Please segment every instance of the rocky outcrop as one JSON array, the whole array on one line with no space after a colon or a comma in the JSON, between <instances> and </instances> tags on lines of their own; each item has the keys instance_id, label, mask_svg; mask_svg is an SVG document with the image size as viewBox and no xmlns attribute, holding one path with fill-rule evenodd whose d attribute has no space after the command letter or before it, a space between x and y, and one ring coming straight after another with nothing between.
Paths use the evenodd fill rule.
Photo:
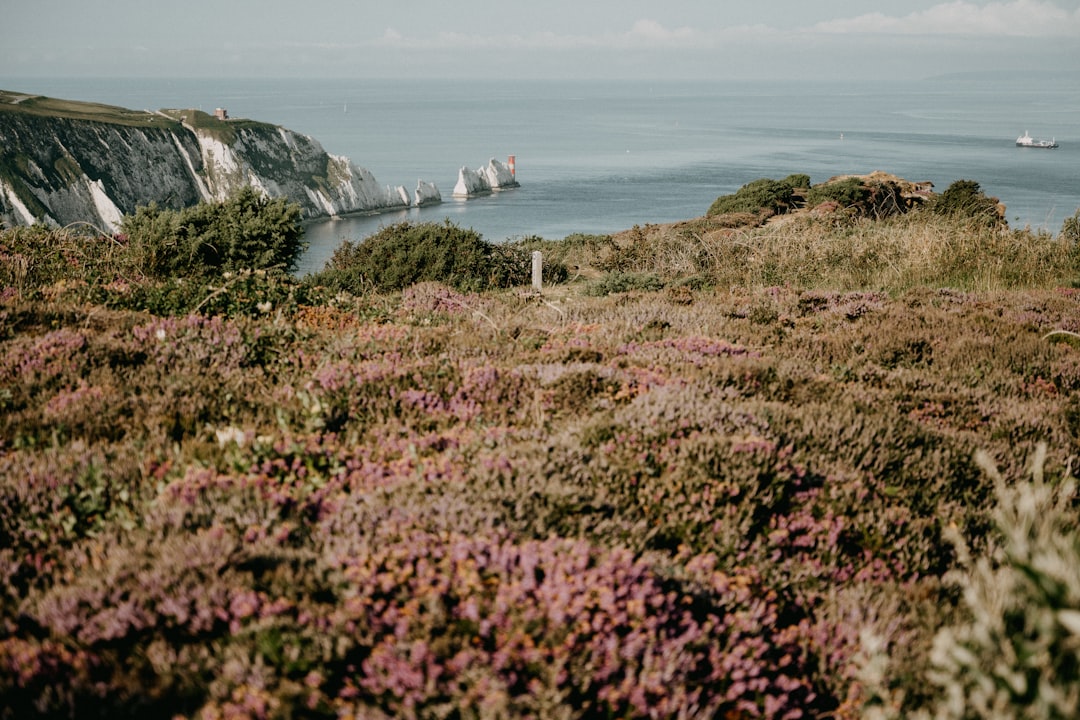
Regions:
<instances>
[{"instance_id":1,"label":"rocky outcrop","mask_svg":"<svg viewBox=\"0 0 1080 720\"><path fill-rule=\"evenodd\" d=\"M846 182L857 182L865 192L854 208L858 214L877 217L903 213L921 206L934 198L933 183L929 181L910 181L890 173L879 171L874 171L868 174L846 174L832 177L815 187L820 189L838 185ZM830 206L836 202L810 209L822 214L830 212ZM838 205L835 209L846 209Z\"/></svg>"},{"instance_id":2,"label":"rocky outcrop","mask_svg":"<svg viewBox=\"0 0 1080 720\"><path fill-rule=\"evenodd\" d=\"M114 231L123 215L152 202L175 210L203 201L222 200L243 186L252 186L272 197L284 197L300 205L305 219L400 208L442 201L437 186L420 180L414 200L404 187L379 184L371 173L346 158L328 154L315 139L277 126L252 121L215 118L194 110L149 113L0 92L0 225L92 223Z\"/></svg>"},{"instance_id":3,"label":"rocky outcrop","mask_svg":"<svg viewBox=\"0 0 1080 720\"><path fill-rule=\"evenodd\" d=\"M492 158L486 167L481 167L474 171L467 167L462 167L459 171L458 180L453 191L453 196L459 198L465 198L488 194L495 191L519 187L514 171L506 164Z\"/></svg>"},{"instance_id":4,"label":"rocky outcrop","mask_svg":"<svg viewBox=\"0 0 1080 720\"><path fill-rule=\"evenodd\" d=\"M426 182L419 179L414 195L413 205L417 207L422 207L442 203L442 198L440 192L434 183Z\"/></svg>"}]
</instances>

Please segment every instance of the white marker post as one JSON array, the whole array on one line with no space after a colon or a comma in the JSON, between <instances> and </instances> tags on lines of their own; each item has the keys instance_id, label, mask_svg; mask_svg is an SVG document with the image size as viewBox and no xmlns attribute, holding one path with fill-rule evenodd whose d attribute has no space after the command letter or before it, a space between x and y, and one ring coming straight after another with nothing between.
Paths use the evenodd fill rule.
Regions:
<instances>
[{"instance_id":1,"label":"white marker post","mask_svg":"<svg viewBox=\"0 0 1080 720\"><path fill-rule=\"evenodd\" d=\"M542 292L542 255L541 251L533 251L532 256L532 287L538 292Z\"/></svg>"}]
</instances>

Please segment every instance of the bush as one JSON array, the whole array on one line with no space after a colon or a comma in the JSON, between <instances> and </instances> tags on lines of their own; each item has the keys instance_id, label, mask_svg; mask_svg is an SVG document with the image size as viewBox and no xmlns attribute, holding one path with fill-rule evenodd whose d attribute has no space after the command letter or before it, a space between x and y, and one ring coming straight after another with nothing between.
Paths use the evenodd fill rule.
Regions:
<instances>
[{"instance_id":1,"label":"bush","mask_svg":"<svg viewBox=\"0 0 1080 720\"><path fill-rule=\"evenodd\" d=\"M800 173L788 175L782 182L790 187L794 190L803 190L811 188L811 179L808 174Z\"/></svg>"},{"instance_id":2,"label":"bush","mask_svg":"<svg viewBox=\"0 0 1080 720\"><path fill-rule=\"evenodd\" d=\"M600 297L613 294L636 291L647 292L653 292L663 289L665 283L653 273L643 273L621 272L616 271L607 274L602 278L591 284L585 290L585 295Z\"/></svg>"},{"instance_id":3,"label":"bush","mask_svg":"<svg viewBox=\"0 0 1080 720\"><path fill-rule=\"evenodd\" d=\"M196 313L206 316L237 317L272 316L280 312L292 313L301 305L322 305L327 299L324 293L280 269L267 270L243 270L236 273L226 272L217 280L194 281L177 278L139 284L120 290L106 288L93 298L103 305L117 309L139 310L160 316L177 316Z\"/></svg>"},{"instance_id":4,"label":"bush","mask_svg":"<svg viewBox=\"0 0 1080 720\"><path fill-rule=\"evenodd\" d=\"M346 241L334 253L324 270L317 276L316 281L336 290L360 294L369 291L397 291L423 281L441 282L463 291L477 291L529 283L531 268L530 256L523 246L499 246L487 242L475 231L462 229L447 220L441 224L405 222L386 227L358 243Z\"/></svg>"},{"instance_id":5,"label":"bush","mask_svg":"<svg viewBox=\"0 0 1080 720\"><path fill-rule=\"evenodd\" d=\"M602 236L596 235L572 234L561 240L550 240L534 235L518 238L501 247L504 252L516 254L529 259L531 267L531 255L533 251L541 251L543 256L543 283L548 285L566 282L570 277L570 266L580 267L595 258L598 250L606 245L613 245L610 234Z\"/></svg>"},{"instance_id":6,"label":"bush","mask_svg":"<svg viewBox=\"0 0 1080 720\"><path fill-rule=\"evenodd\" d=\"M931 206L932 211L936 214L957 219L968 220L978 225L988 227L1003 227L1005 222L998 208L998 200L985 195L977 182L969 180L957 180L950 185L934 202Z\"/></svg>"},{"instance_id":7,"label":"bush","mask_svg":"<svg viewBox=\"0 0 1080 720\"><path fill-rule=\"evenodd\" d=\"M705 215L710 216L735 213L750 213L767 216L784 213L794 207L796 190L808 187L810 179L806 174L793 174L780 181L764 178L756 180L743 186L735 194L718 197Z\"/></svg>"},{"instance_id":8,"label":"bush","mask_svg":"<svg viewBox=\"0 0 1080 720\"><path fill-rule=\"evenodd\" d=\"M811 189L807 196L807 206L816 207L824 203L834 203L848 212L851 216L879 219L905 213L912 207L911 202L905 198L900 184L893 180L871 177L852 177L823 183Z\"/></svg>"},{"instance_id":9,"label":"bush","mask_svg":"<svg viewBox=\"0 0 1080 720\"><path fill-rule=\"evenodd\" d=\"M130 239L133 251L146 274L158 278L200 276L216 276L222 273L278 267L291 272L305 248L299 206L282 198L270 200L249 187L241 190L229 199L219 203L204 203L178 211L160 209L154 204L139 208L134 215L125 216L121 228Z\"/></svg>"},{"instance_id":10,"label":"bush","mask_svg":"<svg viewBox=\"0 0 1080 720\"><path fill-rule=\"evenodd\" d=\"M821 183L811 188L807 196L807 206L816 207L825 202L836 202L840 207L847 208L865 203L870 197L870 189L863 183L862 179L853 177L833 182Z\"/></svg>"}]
</instances>

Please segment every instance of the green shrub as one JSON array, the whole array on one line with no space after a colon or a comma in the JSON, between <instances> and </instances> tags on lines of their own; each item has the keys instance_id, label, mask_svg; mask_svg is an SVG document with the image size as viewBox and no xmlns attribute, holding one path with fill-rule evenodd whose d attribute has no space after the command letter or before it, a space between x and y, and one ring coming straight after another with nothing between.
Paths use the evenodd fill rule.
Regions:
<instances>
[{"instance_id":1,"label":"green shrub","mask_svg":"<svg viewBox=\"0 0 1080 720\"><path fill-rule=\"evenodd\" d=\"M242 270L236 273L227 271L218 279L196 279L174 278L137 284L121 289L104 287L93 299L110 308L145 311L160 316L174 316L196 313L207 316L238 317L276 316L279 312L292 313L301 305L321 305L326 303L325 290L310 285L279 269L266 270Z\"/></svg>"},{"instance_id":2,"label":"green shrub","mask_svg":"<svg viewBox=\"0 0 1080 720\"><path fill-rule=\"evenodd\" d=\"M808 174L800 173L792 174L783 179L781 182L795 190L807 189L811 187L811 179Z\"/></svg>"},{"instance_id":3,"label":"green shrub","mask_svg":"<svg viewBox=\"0 0 1080 720\"><path fill-rule=\"evenodd\" d=\"M203 204L177 211L161 209L154 204L137 209L136 214L124 217L121 228L130 240L134 252L143 270L152 277L163 278L181 276L214 276L228 271L253 270L277 267L292 271L305 247L299 206L282 198L270 200L248 186L224 202Z\"/></svg>"},{"instance_id":4,"label":"green shrub","mask_svg":"<svg viewBox=\"0 0 1080 720\"><path fill-rule=\"evenodd\" d=\"M543 281L545 285L567 282L571 275L571 267L577 269L593 262L600 254L611 251L615 247L611 235L591 235L576 233L568 236L562 240L550 240L534 235L513 240L504 246L505 252L514 253L531 258L532 251L541 251L543 256Z\"/></svg>"},{"instance_id":5,"label":"green shrub","mask_svg":"<svg viewBox=\"0 0 1080 720\"><path fill-rule=\"evenodd\" d=\"M600 297L612 294L634 291L650 292L664 289L664 282L653 273L611 272L587 287L585 291L586 295Z\"/></svg>"},{"instance_id":6,"label":"green shrub","mask_svg":"<svg viewBox=\"0 0 1080 720\"><path fill-rule=\"evenodd\" d=\"M475 231L462 229L447 220L441 224L405 222L386 227L359 242L346 241L336 250L325 268L317 277L317 281L333 289L359 294L369 291L390 291L401 290L419 282L428 281L441 282L463 291L477 291L529 283L532 259L523 245L495 245L487 242Z\"/></svg>"},{"instance_id":7,"label":"green shrub","mask_svg":"<svg viewBox=\"0 0 1080 720\"><path fill-rule=\"evenodd\" d=\"M781 181L763 178L754 181L743 186L734 194L719 197L710 207L706 214L710 216L735 213L749 213L770 215L784 213L792 207L795 190L809 186L809 176L802 174L793 174Z\"/></svg>"},{"instance_id":8,"label":"green shrub","mask_svg":"<svg viewBox=\"0 0 1080 720\"><path fill-rule=\"evenodd\" d=\"M868 177L849 177L825 182L811 188L807 195L807 207L817 207L825 203L833 203L846 211L850 216L879 219L907 212L913 204L906 199L899 183L894 180L872 175Z\"/></svg>"},{"instance_id":9,"label":"green shrub","mask_svg":"<svg viewBox=\"0 0 1080 720\"><path fill-rule=\"evenodd\" d=\"M49 229L42 225L0 232L0 298L28 301L51 300L78 304L89 302L115 310L143 311L162 316L183 315L194 311L204 315L257 316L281 310L290 312L301 304L322 304L326 301L325 290L304 282L282 269L225 271L218 275L201 274L149 277L139 268L141 250L126 242L122 236L90 235L71 229Z\"/></svg>"},{"instance_id":10,"label":"green shrub","mask_svg":"<svg viewBox=\"0 0 1080 720\"><path fill-rule=\"evenodd\" d=\"M989 227L1003 227L1005 222L998 208L998 200L985 195L978 183L970 180L956 180L941 195L937 197L931 206L932 211L938 215L971 221L977 225Z\"/></svg>"},{"instance_id":11,"label":"green shrub","mask_svg":"<svg viewBox=\"0 0 1080 720\"><path fill-rule=\"evenodd\" d=\"M844 208L859 205L870 198L870 190L860 178L853 177L833 182L821 183L811 188L807 196L807 207L815 207L825 202L834 202Z\"/></svg>"}]
</instances>

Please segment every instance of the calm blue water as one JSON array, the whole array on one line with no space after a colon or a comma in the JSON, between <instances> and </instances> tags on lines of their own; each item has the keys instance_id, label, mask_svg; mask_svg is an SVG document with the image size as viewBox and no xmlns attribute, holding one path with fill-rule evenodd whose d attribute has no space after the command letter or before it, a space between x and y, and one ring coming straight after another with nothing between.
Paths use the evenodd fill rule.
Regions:
<instances>
[{"instance_id":1,"label":"calm blue water","mask_svg":"<svg viewBox=\"0 0 1080 720\"><path fill-rule=\"evenodd\" d=\"M701 216L715 198L757 178L807 173L815 183L835 175L883 170L913 180L931 180L940 192L957 179L973 180L1006 204L1010 225L1058 232L1064 219L1080 208L1080 74L1071 74L1035 84L1024 78L952 78L884 83L796 82L772 84L578 81L162 80L116 80L0 79L0 88L149 109L172 107L228 108L230 115L274 123L315 137L331 153L345 155L373 172L380 182L413 190L419 178L437 183L445 199L441 206L316 223L307 228L308 251L300 271L319 270L343 239L358 239L400 220L450 220L494 240L534 235L557 239L576 232L601 233ZM450 197L460 166L480 167L492 157L504 160L514 154L521 188L463 202ZM1014 139L1027 129L1036 138L1056 138L1062 147L1053 151L1016 149Z\"/></svg>"}]
</instances>

